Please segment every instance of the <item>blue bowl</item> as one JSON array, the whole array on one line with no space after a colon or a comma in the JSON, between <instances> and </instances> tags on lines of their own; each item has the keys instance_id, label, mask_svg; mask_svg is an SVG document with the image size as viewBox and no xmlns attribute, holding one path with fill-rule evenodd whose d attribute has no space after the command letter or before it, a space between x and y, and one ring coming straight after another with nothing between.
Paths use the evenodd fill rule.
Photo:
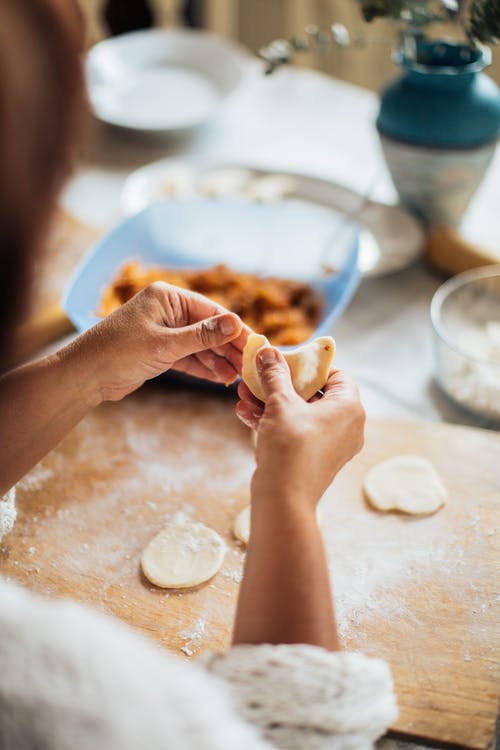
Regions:
<instances>
[{"instance_id":1,"label":"blue bowl","mask_svg":"<svg viewBox=\"0 0 500 750\"><path fill-rule=\"evenodd\" d=\"M358 258L358 226L330 209L298 200L285 200L274 203L258 203L236 198L226 199L195 198L191 199L168 199L152 204L134 216L123 221L93 246L76 269L62 302L65 311L79 331L84 331L99 321L97 312L104 289L113 281L122 265L133 258L147 266L186 267L203 267L223 263L238 271L274 275L309 282L317 290L323 301L323 316L313 336L328 334L348 303L359 283ZM325 261L336 271L326 276L320 272Z\"/></svg>"}]
</instances>

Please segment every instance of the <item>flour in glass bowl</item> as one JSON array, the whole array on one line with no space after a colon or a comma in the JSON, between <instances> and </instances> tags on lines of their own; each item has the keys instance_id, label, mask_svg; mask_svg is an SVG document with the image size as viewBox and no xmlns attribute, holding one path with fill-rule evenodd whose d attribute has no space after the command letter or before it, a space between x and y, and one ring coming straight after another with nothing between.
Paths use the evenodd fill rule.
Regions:
<instances>
[{"instance_id":1,"label":"flour in glass bowl","mask_svg":"<svg viewBox=\"0 0 500 750\"><path fill-rule=\"evenodd\" d=\"M457 340L458 347L464 352L468 352L471 357L461 356L453 352L448 352L448 360L443 368L442 383L446 391L458 402L470 410L487 418L500 419L500 321L488 321L472 323L460 330Z\"/></svg>"}]
</instances>

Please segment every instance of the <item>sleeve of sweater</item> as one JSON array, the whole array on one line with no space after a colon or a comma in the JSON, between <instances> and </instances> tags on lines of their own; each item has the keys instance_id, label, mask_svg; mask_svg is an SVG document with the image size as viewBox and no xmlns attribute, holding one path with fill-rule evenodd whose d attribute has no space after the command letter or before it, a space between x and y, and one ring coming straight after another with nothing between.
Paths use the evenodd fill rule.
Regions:
<instances>
[{"instance_id":1,"label":"sleeve of sweater","mask_svg":"<svg viewBox=\"0 0 500 750\"><path fill-rule=\"evenodd\" d=\"M225 654L208 654L203 657L204 666L230 684L239 714L260 729L264 737L283 750L361 750L372 748L375 740L383 734L398 714L391 675L387 665L384 661L349 652L328 652L320 648L306 645L276 645L244 646L240 644Z\"/></svg>"},{"instance_id":2,"label":"sleeve of sweater","mask_svg":"<svg viewBox=\"0 0 500 750\"><path fill-rule=\"evenodd\" d=\"M254 727L248 724L234 711L228 689L224 683L195 664L187 664L143 638L120 622L72 602L47 600L0 579L0 749L5 750L31 750L44 747L53 750L136 750L141 747L155 750L273 750Z\"/></svg>"},{"instance_id":3,"label":"sleeve of sweater","mask_svg":"<svg viewBox=\"0 0 500 750\"><path fill-rule=\"evenodd\" d=\"M225 655L209 655L204 659L208 671L199 664L186 664L155 646L118 621L71 602L48 601L0 579L0 749L29 750L35 747L81 750L135 750L139 747L160 750L270 750L271 746L289 750L364 750L396 718L396 710L389 670L383 662L347 652L334 654L309 646L238 646Z\"/></svg>"}]
</instances>

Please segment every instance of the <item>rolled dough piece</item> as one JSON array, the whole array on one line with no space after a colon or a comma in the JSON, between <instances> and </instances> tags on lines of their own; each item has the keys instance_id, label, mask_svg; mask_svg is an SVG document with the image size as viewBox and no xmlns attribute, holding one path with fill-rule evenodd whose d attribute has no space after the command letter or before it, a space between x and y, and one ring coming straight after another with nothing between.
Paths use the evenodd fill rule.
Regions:
<instances>
[{"instance_id":1,"label":"rolled dough piece","mask_svg":"<svg viewBox=\"0 0 500 750\"><path fill-rule=\"evenodd\" d=\"M373 466L365 477L364 490L367 499L372 506L378 510L385 511L397 510L409 514L427 514L435 512L444 504L447 497L447 491L432 463L426 458L416 455L399 455Z\"/></svg>"},{"instance_id":2,"label":"rolled dough piece","mask_svg":"<svg viewBox=\"0 0 500 750\"><path fill-rule=\"evenodd\" d=\"M292 351L284 352L284 356L290 368L293 385L298 394L307 401L324 386L327 381L335 351L335 343L332 337L324 335ZM258 334L250 334L243 352L242 378L254 395L261 401L265 401L257 370L256 361L257 354L262 348L270 346L269 342L266 337Z\"/></svg>"},{"instance_id":3,"label":"rolled dough piece","mask_svg":"<svg viewBox=\"0 0 500 750\"><path fill-rule=\"evenodd\" d=\"M250 505L248 505L238 514L234 522L233 529L234 536L240 541L245 544L248 544L250 533Z\"/></svg>"},{"instance_id":4,"label":"rolled dough piece","mask_svg":"<svg viewBox=\"0 0 500 750\"><path fill-rule=\"evenodd\" d=\"M225 543L215 531L200 523L182 520L170 523L152 539L142 554L141 565L144 574L151 583L163 588L186 588L198 585L212 578L222 565L226 549Z\"/></svg>"}]
</instances>

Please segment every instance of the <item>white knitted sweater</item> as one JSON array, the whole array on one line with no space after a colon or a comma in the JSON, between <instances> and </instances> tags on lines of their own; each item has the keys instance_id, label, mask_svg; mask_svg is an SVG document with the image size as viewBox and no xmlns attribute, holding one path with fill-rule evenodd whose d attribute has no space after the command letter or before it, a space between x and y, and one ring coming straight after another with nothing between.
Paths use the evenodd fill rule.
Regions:
<instances>
[{"instance_id":1,"label":"white knitted sweater","mask_svg":"<svg viewBox=\"0 0 500 750\"><path fill-rule=\"evenodd\" d=\"M384 662L351 653L329 653L310 645L237 646L226 654L208 654L197 664L186 664L142 638L122 623L71 602L55 602L42 599L12 584L0 581L0 750L182 750L268 750L273 747L289 750L363 750L371 747L397 715L390 673Z\"/></svg>"}]
</instances>

